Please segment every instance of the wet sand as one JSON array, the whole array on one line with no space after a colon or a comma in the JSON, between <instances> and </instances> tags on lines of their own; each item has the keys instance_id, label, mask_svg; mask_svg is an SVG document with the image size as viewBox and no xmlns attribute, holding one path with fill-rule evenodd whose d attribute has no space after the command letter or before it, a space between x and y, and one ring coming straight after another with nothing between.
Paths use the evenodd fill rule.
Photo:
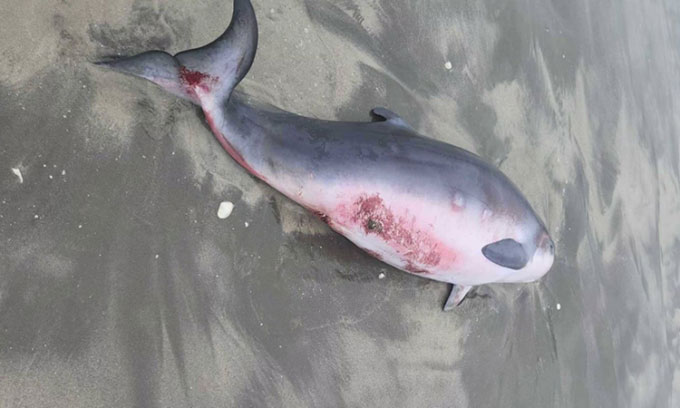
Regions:
<instances>
[{"instance_id":1,"label":"wet sand","mask_svg":"<svg viewBox=\"0 0 680 408\"><path fill-rule=\"evenodd\" d=\"M231 13L231 1L29 1L7 0L0 8L0 393L0 407L275 407L371 406L438 407L672 407L680 405L680 48L680 7L674 2L511 2L255 0L261 38L255 64L239 90L287 110L323 119L367 120L370 108L387 105L422 133L474 151L499 167L517 184L549 227L558 249L555 267L539 284L483 286L455 312L441 312L449 287L402 273L366 255L312 216L242 170L216 143L199 109L145 82L98 69L88 63L102 57L158 49L173 53L209 42L225 29ZM216 211L224 200L235 204L230 217L220 220Z\"/></svg>"}]
</instances>

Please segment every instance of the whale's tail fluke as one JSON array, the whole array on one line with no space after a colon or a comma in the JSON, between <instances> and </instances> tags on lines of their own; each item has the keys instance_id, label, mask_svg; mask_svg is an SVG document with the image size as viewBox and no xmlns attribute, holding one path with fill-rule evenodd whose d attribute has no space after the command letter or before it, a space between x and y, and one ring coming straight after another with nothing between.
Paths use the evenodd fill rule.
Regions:
<instances>
[{"instance_id":1,"label":"whale's tail fluke","mask_svg":"<svg viewBox=\"0 0 680 408\"><path fill-rule=\"evenodd\" d=\"M257 46L258 36L256 16L249 0L234 0L234 5L231 23L223 34L208 45L178 53L174 57L162 51L150 51L130 57L115 59L96 63L120 72L144 78L153 82L176 95L202 105L208 97L212 101L220 101L229 97L235 86L245 77L253 62Z\"/></svg>"}]
</instances>

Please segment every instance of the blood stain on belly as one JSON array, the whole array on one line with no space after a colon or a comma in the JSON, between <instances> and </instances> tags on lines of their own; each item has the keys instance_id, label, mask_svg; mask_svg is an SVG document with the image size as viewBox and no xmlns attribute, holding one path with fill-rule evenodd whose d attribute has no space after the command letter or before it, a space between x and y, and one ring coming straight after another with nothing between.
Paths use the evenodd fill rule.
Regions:
<instances>
[{"instance_id":1,"label":"blood stain on belly","mask_svg":"<svg viewBox=\"0 0 680 408\"><path fill-rule=\"evenodd\" d=\"M410 217L408 213L396 215L378 194L362 195L352 203L349 209L352 223L361 227L366 235L377 235L399 254L402 259L406 261L405 269L413 273L429 273L428 269L439 266L444 256L451 261L455 260L455 254L447 248L428 232L418 227L414 215Z\"/></svg>"}]
</instances>

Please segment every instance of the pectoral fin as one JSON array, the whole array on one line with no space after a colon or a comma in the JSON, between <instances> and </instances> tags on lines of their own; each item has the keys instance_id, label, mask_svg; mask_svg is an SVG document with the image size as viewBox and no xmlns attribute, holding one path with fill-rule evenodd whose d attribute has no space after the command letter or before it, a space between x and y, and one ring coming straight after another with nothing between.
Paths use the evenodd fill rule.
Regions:
<instances>
[{"instance_id":1,"label":"pectoral fin","mask_svg":"<svg viewBox=\"0 0 680 408\"><path fill-rule=\"evenodd\" d=\"M482 248L483 255L492 262L498 265L508 268L516 270L522 269L527 263L529 259L522 245L518 242L512 239L504 239L488 245Z\"/></svg>"},{"instance_id":2,"label":"pectoral fin","mask_svg":"<svg viewBox=\"0 0 680 408\"><path fill-rule=\"evenodd\" d=\"M467 286L455 284L453 284L449 296L444 306L443 310L448 311L452 310L461 303L467 294L474 286Z\"/></svg>"}]
</instances>

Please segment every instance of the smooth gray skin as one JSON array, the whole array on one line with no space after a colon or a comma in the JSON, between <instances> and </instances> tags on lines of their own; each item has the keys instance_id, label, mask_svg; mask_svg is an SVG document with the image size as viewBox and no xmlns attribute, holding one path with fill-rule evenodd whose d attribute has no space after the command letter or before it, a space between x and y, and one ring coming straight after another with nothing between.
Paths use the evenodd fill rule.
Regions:
<instances>
[{"instance_id":1,"label":"smooth gray skin","mask_svg":"<svg viewBox=\"0 0 680 408\"><path fill-rule=\"evenodd\" d=\"M436 203L453 203L458 194L470 206L484 205L496 216L511 217L528 235L520 242L509 237L496 242L489 242L480 250L488 260L498 265L515 270L524 268L548 232L530 205L515 186L504 174L475 155L458 147L421 136L393 112L380 108L372 115L380 117L381 113L389 117L375 123L325 121L300 116L292 113L268 111L251 106L235 97L224 102L226 127L223 131L250 166L264 171L273 180L286 176L303 180L311 174L331 188L336 185L369 180L379 185L389 185L420 197L426 197ZM554 251L553 242L542 244L550 246L550 251ZM454 290L449 297L455 297Z\"/></svg>"},{"instance_id":2,"label":"smooth gray skin","mask_svg":"<svg viewBox=\"0 0 680 408\"><path fill-rule=\"evenodd\" d=\"M458 147L420 135L393 112L378 107L377 112L390 116L391 120L378 119L377 123L326 121L304 117L289 112L259 109L244 102L237 96L226 102L225 119L232 143L242 152L246 161L257 168L265 168L274 175L289 175L302 180L311 173L329 186L353 180L357 171L366 179L396 187L422 197L428 197L436 202L453 202L456 194L461 194L469 205L486 204L493 213L511 215L528 231L532 231L532 239L520 244L513 240L514 246L494 246L497 256L491 261L502 265L508 262L513 269L521 269L536 249L539 239L545 231L544 226L522 194L504 174L475 155Z\"/></svg>"},{"instance_id":3,"label":"smooth gray skin","mask_svg":"<svg viewBox=\"0 0 680 408\"><path fill-rule=\"evenodd\" d=\"M167 0L152 6L141 1L57 2L8 0L0 16L0 302L0 406L57 407L372 406L539 407L677 407L679 402L680 254L679 154L678 7L677 2L439 2L256 1L260 22L260 45L256 62L242 86L245 92L294 112L325 119L363 121L371 108L387 103L419 131L473 151L508 173L548 225L559 248L557 263L541 284L485 286L453 313L439 313L447 288L382 266L283 197L245 174L218 146L196 108L146 83L88 68L84 58L159 49L174 53L212 40L230 17L229 4ZM234 214L222 222L214 215L221 200L235 202ZM24 184L11 172L20 167Z\"/></svg>"}]
</instances>

